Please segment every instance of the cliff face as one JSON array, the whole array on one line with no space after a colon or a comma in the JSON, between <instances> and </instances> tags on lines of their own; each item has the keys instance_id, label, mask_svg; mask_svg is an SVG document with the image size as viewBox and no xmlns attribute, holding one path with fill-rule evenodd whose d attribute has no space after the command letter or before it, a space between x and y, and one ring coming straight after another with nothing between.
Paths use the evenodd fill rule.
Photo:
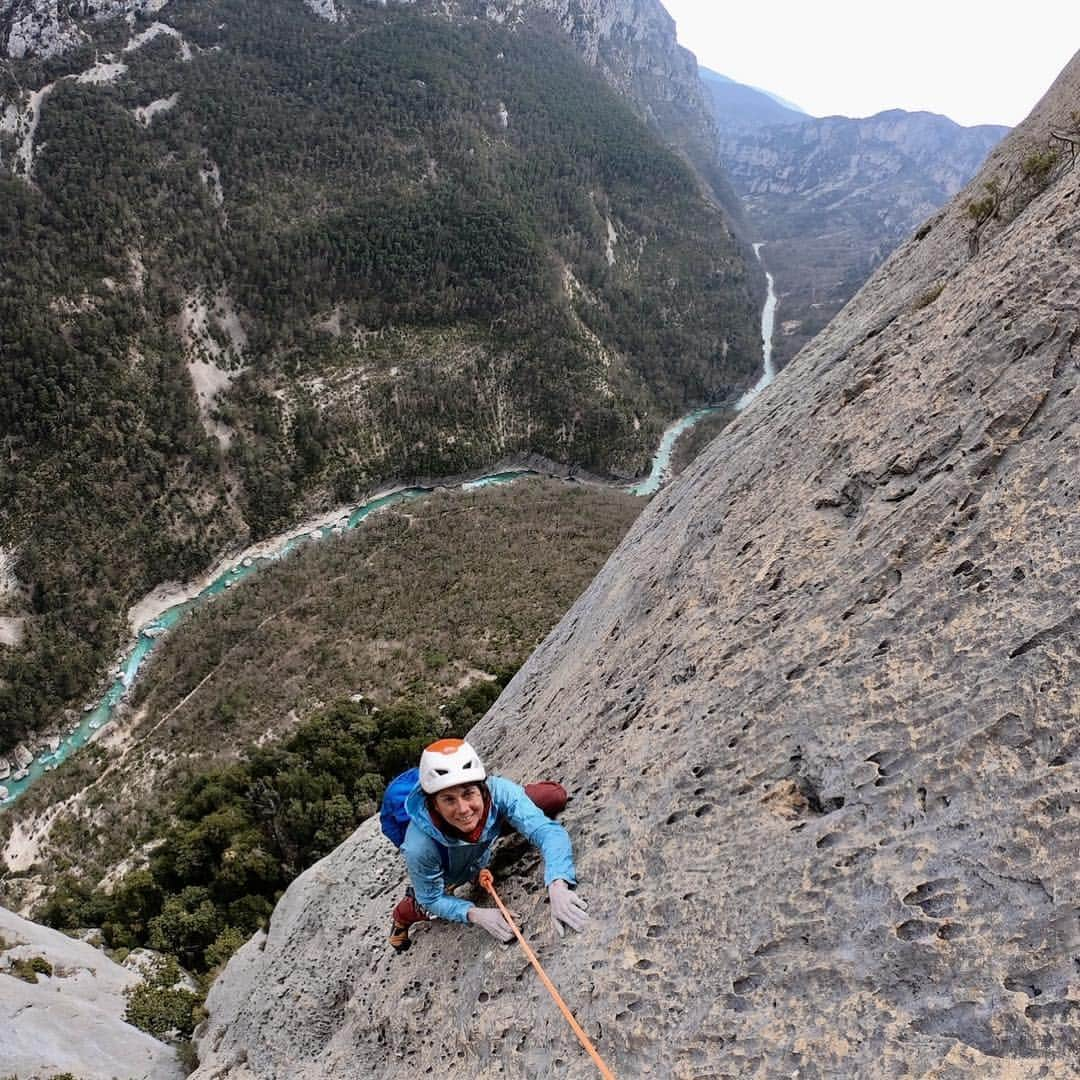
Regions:
<instances>
[{"instance_id":1,"label":"cliff face","mask_svg":"<svg viewBox=\"0 0 1080 1080\"><path fill-rule=\"evenodd\" d=\"M694 55L677 43L675 23L659 0L588 0L585 4L568 0L541 0L540 5L554 12L565 29L578 40L586 57L595 57L595 62L617 86L635 100L658 129L685 152L705 178L737 226L742 223L743 208L720 161L715 127Z\"/></svg>"},{"instance_id":2,"label":"cliff face","mask_svg":"<svg viewBox=\"0 0 1080 1080\"><path fill-rule=\"evenodd\" d=\"M1080 450L1080 170L1064 168L992 226L972 258L965 200L1016 167L1080 106L1080 56L1026 123L995 152L972 187L897 251L834 323L673 487L651 504L603 571L471 735L494 770L521 780L559 776L573 793L566 817L595 922L580 940L550 939L536 861L512 848L499 875L507 901L522 913L545 964L618 1076L632 1077L1071 1077L1080 1069L1077 890L1080 664L1078 457ZM268 933L241 949L211 992L198 1077L595 1076L517 950L492 947L481 931L437 924L418 930L412 951L396 958L384 944L389 912L404 883L399 864L372 822L295 882L277 908Z\"/></svg>"},{"instance_id":3,"label":"cliff face","mask_svg":"<svg viewBox=\"0 0 1080 1080\"><path fill-rule=\"evenodd\" d=\"M863 120L838 117L797 119L792 113L786 122L758 123L756 115L725 97L726 111L714 97L714 113L721 131L721 154L735 189L744 200L752 238L766 242L765 263L774 275L780 300L775 354L783 366L834 316L901 241L958 192L978 170L990 150L1009 129L992 125L964 128L941 115L891 110Z\"/></svg>"},{"instance_id":4,"label":"cliff face","mask_svg":"<svg viewBox=\"0 0 1080 1080\"><path fill-rule=\"evenodd\" d=\"M174 1049L123 1021L127 1002L124 993L143 981L90 945L28 921L0 907L0 1068L5 1076L34 1077L76 1073L82 1080L107 1080L119 1076L139 1080L179 1080L185 1075ZM43 959L50 974L39 974L32 984L12 973L15 962Z\"/></svg>"}]
</instances>

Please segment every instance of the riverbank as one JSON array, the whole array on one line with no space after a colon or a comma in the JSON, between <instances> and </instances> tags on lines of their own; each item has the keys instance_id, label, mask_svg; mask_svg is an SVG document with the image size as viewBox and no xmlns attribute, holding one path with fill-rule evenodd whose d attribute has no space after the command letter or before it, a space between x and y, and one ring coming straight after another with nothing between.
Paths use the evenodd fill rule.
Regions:
<instances>
[{"instance_id":1,"label":"riverbank","mask_svg":"<svg viewBox=\"0 0 1080 1080\"><path fill-rule=\"evenodd\" d=\"M137 635L169 610L194 600L225 574L242 567L247 560L258 561L277 557L281 548L313 533L348 529L350 517L367 507L386 501L407 492L464 489L491 479L517 473L522 475L531 474L618 490L624 486L620 481L607 479L573 466L559 463L538 454L529 453L504 458L487 468L445 477L414 477L407 481L389 481L366 495L359 503L343 504L309 515L287 530L223 555L200 576L188 582L166 582L158 586L129 609L126 620L133 635Z\"/></svg>"},{"instance_id":2,"label":"riverbank","mask_svg":"<svg viewBox=\"0 0 1080 1080\"><path fill-rule=\"evenodd\" d=\"M126 615L131 637L109 665L106 676L73 725L71 716L62 723L65 734L56 746L43 747L30 764L28 774L7 784L0 810L11 806L39 779L66 761L70 756L97 739L100 731L116 719L117 711L127 699L141 670L161 638L192 610L234 586L269 563L277 561L298 546L349 531L374 514L401 503L442 491L466 493L486 486L507 484L527 476L547 476L565 483L580 484L615 493L626 489L536 455L521 455L499 462L500 472L480 471L418 485L388 484L357 505L344 505L312 514L285 531L222 555L207 571L189 582L162 583L130 608Z\"/></svg>"},{"instance_id":3,"label":"riverbank","mask_svg":"<svg viewBox=\"0 0 1080 1080\"><path fill-rule=\"evenodd\" d=\"M167 582L158 586L129 609L127 616L129 628L136 635L172 608L194 600L222 576L243 566L246 560L262 560L274 557L277 550L283 545L314 532L341 526L355 510L355 506L345 505L307 517L288 530L222 556L207 570L197 578L185 583ZM377 501L406 489L396 485L379 491L366 501Z\"/></svg>"},{"instance_id":4,"label":"riverbank","mask_svg":"<svg viewBox=\"0 0 1080 1080\"><path fill-rule=\"evenodd\" d=\"M773 343L775 331L775 320L778 303L773 275L765 269L767 291L761 319L761 328L763 359L762 373L757 382L740 397L735 405L735 411L740 412L747 408L776 378L777 372L773 358ZM752 245L755 254L764 269L764 261L761 255L761 249L765 246L764 242L757 242Z\"/></svg>"}]
</instances>

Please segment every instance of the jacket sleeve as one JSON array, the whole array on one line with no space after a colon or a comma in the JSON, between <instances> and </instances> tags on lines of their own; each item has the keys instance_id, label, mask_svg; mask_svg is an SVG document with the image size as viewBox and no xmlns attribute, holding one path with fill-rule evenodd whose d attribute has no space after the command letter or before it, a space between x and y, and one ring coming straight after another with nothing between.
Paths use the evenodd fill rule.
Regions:
<instances>
[{"instance_id":1,"label":"jacket sleeve","mask_svg":"<svg viewBox=\"0 0 1080 1080\"><path fill-rule=\"evenodd\" d=\"M550 885L554 880L561 879L573 885L577 882L569 834L561 824L548 818L529 798L522 787L504 778L489 778L493 801L498 810L520 834L540 849L545 862L545 886Z\"/></svg>"},{"instance_id":2,"label":"jacket sleeve","mask_svg":"<svg viewBox=\"0 0 1080 1080\"><path fill-rule=\"evenodd\" d=\"M468 923L467 912L474 906L471 902L447 894L445 890L444 872L435 841L410 824L402 848L417 904L430 915L450 921Z\"/></svg>"}]
</instances>

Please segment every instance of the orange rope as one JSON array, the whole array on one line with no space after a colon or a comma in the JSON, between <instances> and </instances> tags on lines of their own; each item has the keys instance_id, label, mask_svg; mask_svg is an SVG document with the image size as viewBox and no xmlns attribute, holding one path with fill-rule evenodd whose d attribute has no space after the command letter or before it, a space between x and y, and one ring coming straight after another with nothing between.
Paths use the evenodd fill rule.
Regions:
<instances>
[{"instance_id":1,"label":"orange rope","mask_svg":"<svg viewBox=\"0 0 1080 1080\"><path fill-rule=\"evenodd\" d=\"M576 1020L525 939L495 890L493 877L489 870L485 869L480 871L478 882L493 898L501 913L513 931L530 962L536 970L543 984L553 998L582 1045L594 1062L604 1080L616 1080L615 1076L599 1055L589 1038Z\"/></svg>"}]
</instances>

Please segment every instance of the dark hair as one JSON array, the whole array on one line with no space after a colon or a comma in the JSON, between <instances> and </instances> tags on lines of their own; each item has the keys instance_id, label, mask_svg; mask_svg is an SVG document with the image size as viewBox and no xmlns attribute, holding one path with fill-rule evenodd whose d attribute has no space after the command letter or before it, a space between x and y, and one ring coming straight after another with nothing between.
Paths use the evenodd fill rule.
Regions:
<instances>
[{"instance_id":1,"label":"dark hair","mask_svg":"<svg viewBox=\"0 0 1080 1080\"><path fill-rule=\"evenodd\" d=\"M425 801L427 802L429 811L436 805L437 796L444 791L451 790L451 788L470 788L474 787L478 789L484 797L486 802L490 795L486 780L469 780L434 793L425 794Z\"/></svg>"},{"instance_id":2,"label":"dark hair","mask_svg":"<svg viewBox=\"0 0 1080 1080\"><path fill-rule=\"evenodd\" d=\"M481 791L485 806L490 804L490 792L486 780L468 781L452 787L475 787ZM435 793L425 794L425 803L428 811L434 820L442 819L442 815L438 811L436 799L441 792ZM447 822L447 828L456 834L460 832Z\"/></svg>"}]
</instances>

